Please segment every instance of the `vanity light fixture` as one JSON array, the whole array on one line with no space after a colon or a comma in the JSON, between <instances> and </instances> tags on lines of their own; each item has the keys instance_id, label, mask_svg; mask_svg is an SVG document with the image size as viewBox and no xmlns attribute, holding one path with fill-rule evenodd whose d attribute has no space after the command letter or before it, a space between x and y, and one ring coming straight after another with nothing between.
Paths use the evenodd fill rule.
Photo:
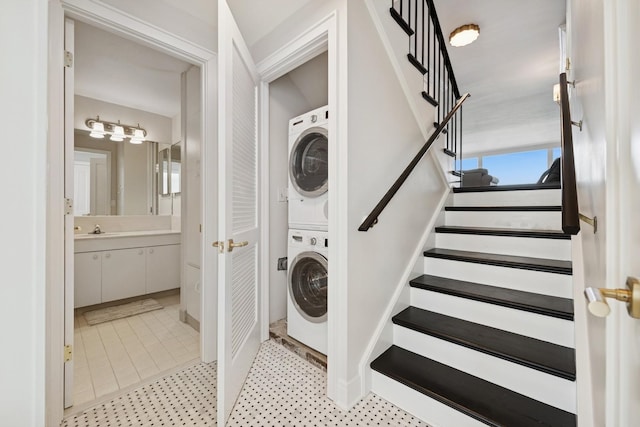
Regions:
<instances>
[{"instance_id":1,"label":"vanity light fixture","mask_svg":"<svg viewBox=\"0 0 640 427\"><path fill-rule=\"evenodd\" d=\"M133 135L129 141L133 144L140 144L145 141L145 133L143 129L137 128L133 130Z\"/></svg>"},{"instance_id":2,"label":"vanity light fixture","mask_svg":"<svg viewBox=\"0 0 640 427\"><path fill-rule=\"evenodd\" d=\"M139 124L136 126L121 124L119 120L117 123L101 120L98 115L96 119L90 118L85 121L85 125L91 130L90 137L103 139L106 135L110 135L110 140L117 142L123 141L126 138L130 138L130 142L134 144L140 144L146 140L147 132L145 129L141 128Z\"/></svg>"},{"instance_id":3,"label":"vanity light fixture","mask_svg":"<svg viewBox=\"0 0 640 427\"><path fill-rule=\"evenodd\" d=\"M119 125L115 125L117 126L114 126L114 131L110 138L111 141L119 142L123 141L126 135L125 135L123 126Z\"/></svg>"},{"instance_id":4,"label":"vanity light fixture","mask_svg":"<svg viewBox=\"0 0 640 427\"><path fill-rule=\"evenodd\" d=\"M95 121L90 127L88 123L87 122L87 126L92 130L90 134L91 137L100 139L104 138L105 133L104 124L100 121ZM98 120L99 120L99 116L98 115Z\"/></svg>"},{"instance_id":5,"label":"vanity light fixture","mask_svg":"<svg viewBox=\"0 0 640 427\"><path fill-rule=\"evenodd\" d=\"M449 40L450 44L455 47L459 47L467 45L475 41L479 37L480 29L478 25L474 24L467 24L457 28L450 33Z\"/></svg>"}]
</instances>

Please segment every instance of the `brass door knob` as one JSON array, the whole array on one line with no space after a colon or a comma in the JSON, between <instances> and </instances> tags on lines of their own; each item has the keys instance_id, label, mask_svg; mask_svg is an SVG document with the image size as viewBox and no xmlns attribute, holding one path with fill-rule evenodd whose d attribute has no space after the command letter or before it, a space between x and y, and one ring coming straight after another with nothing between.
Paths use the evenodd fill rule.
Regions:
<instances>
[{"instance_id":1,"label":"brass door knob","mask_svg":"<svg viewBox=\"0 0 640 427\"><path fill-rule=\"evenodd\" d=\"M628 277L626 281L626 289L595 288L591 287L585 289L584 294L588 302L588 309L594 315L600 317L606 317L611 311L606 299L607 298L615 299L626 303L629 315L634 318L640 319L640 280L633 277Z\"/></svg>"},{"instance_id":2,"label":"brass door knob","mask_svg":"<svg viewBox=\"0 0 640 427\"><path fill-rule=\"evenodd\" d=\"M224 242L222 241L216 241L212 243L212 246L218 248L219 253L224 253Z\"/></svg>"},{"instance_id":3,"label":"brass door knob","mask_svg":"<svg viewBox=\"0 0 640 427\"><path fill-rule=\"evenodd\" d=\"M247 246L249 242L247 241L240 242L236 243L234 243L233 239L229 239L228 242L228 252L232 252L234 248L238 247L242 247Z\"/></svg>"}]
</instances>

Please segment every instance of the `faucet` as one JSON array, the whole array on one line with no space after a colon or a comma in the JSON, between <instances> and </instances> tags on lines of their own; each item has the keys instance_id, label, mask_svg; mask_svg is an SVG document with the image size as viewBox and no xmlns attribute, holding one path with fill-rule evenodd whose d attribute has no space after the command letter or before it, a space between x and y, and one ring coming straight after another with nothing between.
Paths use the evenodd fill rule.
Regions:
<instances>
[{"instance_id":1,"label":"faucet","mask_svg":"<svg viewBox=\"0 0 640 427\"><path fill-rule=\"evenodd\" d=\"M96 224L92 233L95 234L101 234L102 232L99 224Z\"/></svg>"}]
</instances>

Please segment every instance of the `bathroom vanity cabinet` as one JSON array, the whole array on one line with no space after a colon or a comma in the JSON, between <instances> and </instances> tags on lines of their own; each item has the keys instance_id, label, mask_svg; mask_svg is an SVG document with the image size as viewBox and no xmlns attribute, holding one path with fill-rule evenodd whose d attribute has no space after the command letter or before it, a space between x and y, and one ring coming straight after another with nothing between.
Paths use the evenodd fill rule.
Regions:
<instances>
[{"instance_id":1,"label":"bathroom vanity cabinet","mask_svg":"<svg viewBox=\"0 0 640 427\"><path fill-rule=\"evenodd\" d=\"M141 236L121 233L118 238L101 237L76 239L74 290L74 307L80 307L172 289L180 287L180 262L181 248L179 236L149 234Z\"/></svg>"}]
</instances>

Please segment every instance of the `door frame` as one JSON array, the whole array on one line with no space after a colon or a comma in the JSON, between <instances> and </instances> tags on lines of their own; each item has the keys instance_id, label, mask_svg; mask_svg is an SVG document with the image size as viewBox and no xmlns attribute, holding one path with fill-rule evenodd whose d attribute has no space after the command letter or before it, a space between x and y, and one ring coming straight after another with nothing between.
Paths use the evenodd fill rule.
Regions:
<instances>
[{"instance_id":1,"label":"door frame","mask_svg":"<svg viewBox=\"0 0 640 427\"><path fill-rule=\"evenodd\" d=\"M334 10L284 46L258 63L257 67L261 80L259 88L260 128L260 143L262 147L269 147L269 84L323 52L328 52L328 103L330 112L328 125L329 139L328 150L329 174L328 178L330 191L328 196L329 216L329 241L333 242L328 249L329 267L328 318L328 345L327 358L332 361L327 367L327 396L342 408L348 408L354 399L353 385L344 380L347 376L347 331L344 326L347 322L346 306L348 291L346 284L347 226L347 142L346 69L346 49L338 40L339 12ZM260 160L261 178L261 212L262 222L261 239L263 243L261 251L261 337L263 341L269 339L269 245L263 242L269 242L269 177L269 155L263 155Z\"/></svg>"},{"instance_id":2,"label":"door frame","mask_svg":"<svg viewBox=\"0 0 640 427\"><path fill-rule=\"evenodd\" d=\"M45 392L47 425L58 425L63 417L64 364L63 359L64 335L64 261L63 252L65 244L63 229L64 191L64 134L62 105L64 101L63 68L64 34L64 18L69 17L126 37L142 44L147 45L200 67L201 77L202 184L201 189L203 226L201 260L201 359L205 362L211 362L217 359L217 317L215 311L217 304L217 252L204 242L215 240L217 233L217 192L215 188L217 166L217 56L215 52L134 16L98 1L70 0L49 0L49 18L48 39L49 43L48 102L49 139L48 144L48 199L47 250L48 254L47 273L48 292L46 296L47 318L47 353L46 388Z\"/></svg>"}]
</instances>

